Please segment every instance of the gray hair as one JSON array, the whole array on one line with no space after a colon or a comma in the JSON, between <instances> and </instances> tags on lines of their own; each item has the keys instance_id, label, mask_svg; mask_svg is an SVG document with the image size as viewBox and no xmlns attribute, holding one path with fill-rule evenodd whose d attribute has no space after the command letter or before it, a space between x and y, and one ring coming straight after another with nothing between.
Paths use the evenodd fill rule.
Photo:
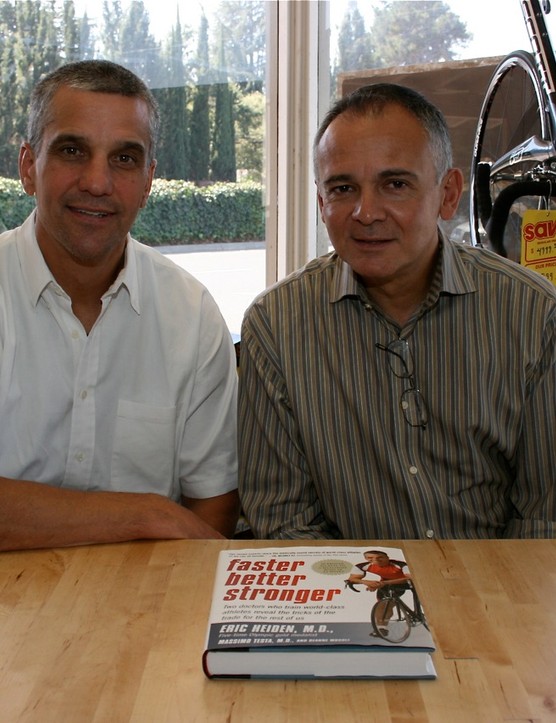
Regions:
<instances>
[{"instance_id":1,"label":"gray hair","mask_svg":"<svg viewBox=\"0 0 556 723\"><path fill-rule=\"evenodd\" d=\"M135 74L122 66L107 60L85 60L65 64L41 78L33 90L31 97L27 131L27 141L36 153L40 150L45 128L51 118L51 103L56 92L62 87L69 87L80 90L134 97L144 101L147 107L149 116L149 138L148 161L152 161L154 157L160 122L158 105L153 95L144 82Z\"/></svg>"},{"instance_id":2,"label":"gray hair","mask_svg":"<svg viewBox=\"0 0 556 723\"><path fill-rule=\"evenodd\" d=\"M341 114L348 113L359 116L363 116L369 113L379 115L387 106L394 105L401 106L415 116L429 136L430 145L438 181L453 165L451 141L446 121L440 110L419 93L404 86L388 83L378 83L364 86L337 101L328 111L316 134L313 146L313 160L315 177L318 181L318 168L317 159L319 143L331 123Z\"/></svg>"}]
</instances>

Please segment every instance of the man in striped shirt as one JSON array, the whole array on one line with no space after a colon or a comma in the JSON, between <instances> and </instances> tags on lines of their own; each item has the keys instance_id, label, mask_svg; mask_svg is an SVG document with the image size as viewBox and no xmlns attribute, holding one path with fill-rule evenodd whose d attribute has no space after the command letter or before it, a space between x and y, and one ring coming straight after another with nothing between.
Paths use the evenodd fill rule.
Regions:
<instances>
[{"instance_id":1,"label":"man in striped shirt","mask_svg":"<svg viewBox=\"0 0 556 723\"><path fill-rule=\"evenodd\" d=\"M258 297L247 312L243 325L240 384L240 493L245 513L256 537L289 538L435 538L554 537L555 527L556 290L545 278L488 251L450 242L438 229L438 219L449 220L457 209L463 182L461 171L453 168L449 135L443 115L419 94L400 86L384 84L364 87L335 104L322 123L315 140L314 155L319 206L335 252L311 262Z\"/></svg>"}]
</instances>

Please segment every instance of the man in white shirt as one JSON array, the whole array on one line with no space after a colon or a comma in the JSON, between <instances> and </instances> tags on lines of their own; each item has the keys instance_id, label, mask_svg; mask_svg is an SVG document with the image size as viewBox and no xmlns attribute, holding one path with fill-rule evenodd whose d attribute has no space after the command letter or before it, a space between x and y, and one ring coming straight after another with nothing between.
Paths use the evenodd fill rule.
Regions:
<instances>
[{"instance_id":1,"label":"man in white shirt","mask_svg":"<svg viewBox=\"0 0 556 723\"><path fill-rule=\"evenodd\" d=\"M129 230L148 197L156 164L154 152L158 121L157 105L145 85L133 73L108 61L86 61L64 65L39 82L32 97L27 139L20 149L20 175L25 191L36 198L36 209L22 226L0 236L0 550L122 541L146 538L207 538L233 534L238 510L236 483L236 375L232 341L214 301L202 285L157 252L130 238Z\"/></svg>"}]
</instances>

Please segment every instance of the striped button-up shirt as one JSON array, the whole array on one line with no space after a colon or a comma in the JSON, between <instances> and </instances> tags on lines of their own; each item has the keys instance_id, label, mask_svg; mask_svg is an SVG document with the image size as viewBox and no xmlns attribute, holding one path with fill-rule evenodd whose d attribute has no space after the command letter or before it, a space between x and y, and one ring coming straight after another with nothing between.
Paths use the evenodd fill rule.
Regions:
<instances>
[{"instance_id":1,"label":"striped button-up shirt","mask_svg":"<svg viewBox=\"0 0 556 723\"><path fill-rule=\"evenodd\" d=\"M417 314L402 328L387 318L373 304L349 266L333 254L314 260L258 297L247 312L242 329L239 418L240 430L240 492L245 513L256 537L385 539L428 538L553 537L556 529L556 289L540 275L483 250L442 240L438 266L428 295ZM391 343L399 339L407 341L407 359L387 351L402 348ZM414 395L423 409L414 408Z\"/></svg>"}]
</instances>

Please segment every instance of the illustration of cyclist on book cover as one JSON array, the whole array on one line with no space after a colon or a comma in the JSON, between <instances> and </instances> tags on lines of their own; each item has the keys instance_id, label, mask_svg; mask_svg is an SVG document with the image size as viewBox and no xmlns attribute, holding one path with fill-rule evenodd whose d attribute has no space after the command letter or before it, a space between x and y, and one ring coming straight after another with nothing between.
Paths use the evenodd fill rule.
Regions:
<instances>
[{"instance_id":1,"label":"illustration of cyclist on book cover","mask_svg":"<svg viewBox=\"0 0 556 723\"><path fill-rule=\"evenodd\" d=\"M376 600L371 611L371 621L372 627L370 635L394 642L401 642L409 636L412 627L421 624L428 628L411 576L408 572L404 570L407 566L405 561L391 559L384 550L375 549L364 552L365 561L354 565L358 572L352 572L345 581L347 587L356 592L360 592L359 585L364 590L376 592ZM402 598L409 590L412 595L412 607Z\"/></svg>"}]
</instances>

